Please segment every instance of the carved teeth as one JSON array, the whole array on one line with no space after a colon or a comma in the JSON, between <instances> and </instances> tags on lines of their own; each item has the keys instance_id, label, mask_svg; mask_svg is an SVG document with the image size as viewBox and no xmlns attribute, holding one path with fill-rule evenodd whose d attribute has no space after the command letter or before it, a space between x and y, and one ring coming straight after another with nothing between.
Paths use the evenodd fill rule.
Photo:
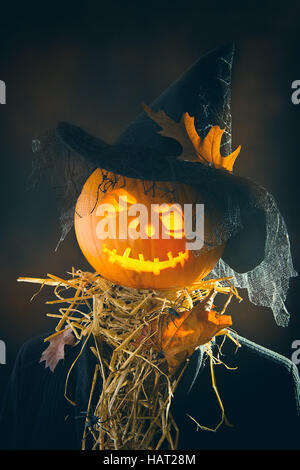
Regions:
<instances>
[{"instance_id":1,"label":"carved teeth","mask_svg":"<svg viewBox=\"0 0 300 470\"><path fill-rule=\"evenodd\" d=\"M169 268L175 268L178 263L183 267L185 263L189 256L188 250L185 250L185 252L179 252L177 256L174 257L171 252L167 253L168 259L160 261L159 258L154 258L154 260L145 260L143 255L141 252L138 256L138 258L134 258L130 257L131 249L130 247L126 248L123 255L118 255L115 248L111 250L103 243L103 253L109 254L109 262L117 264L123 268L133 270L137 272L151 272L155 275L159 275L162 270Z\"/></svg>"},{"instance_id":2,"label":"carved teeth","mask_svg":"<svg viewBox=\"0 0 300 470\"><path fill-rule=\"evenodd\" d=\"M160 258L154 258L154 261L153 259L154 264L153 271L154 275L158 275L160 274L159 259Z\"/></svg>"},{"instance_id":3,"label":"carved teeth","mask_svg":"<svg viewBox=\"0 0 300 470\"><path fill-rule=\"evenodd\" d=\"M168 252L167 256L168 256L170 262L170 266L173 267L177 266L176 265L176 261L175 261L171 252Z\"/></svg>"},{"instance_id":4,"label":"carved teeth","mask_svg":"<svg viewBox=\"0 0 300 470\"><path fill-rule=\"evenodd\" d=\"M184 255L184 253L183 252L179 252L180 262L180 263L183 268L185 262Z\"/></svg>"},{"instance_id":5,"label":"carved teeth","mask_svg":"<svg viewBox=\"0 0 300 470\"><path fill-rule=\"evenodd\" d=\"M131 251L131 249L129 246L124 252L123 256L124 258L128 258Z\"/></svg>"},{"instance_id":6,"label":"carved teeth","mask_svg":"<svg viewBox=\"0 0 300 470\"><path fill-rule=\"evenodd\" d=\"M110 255L109 261L113 263L115 261L116 257L116 249L113 249Z\"/></svg>"}]
</instances>

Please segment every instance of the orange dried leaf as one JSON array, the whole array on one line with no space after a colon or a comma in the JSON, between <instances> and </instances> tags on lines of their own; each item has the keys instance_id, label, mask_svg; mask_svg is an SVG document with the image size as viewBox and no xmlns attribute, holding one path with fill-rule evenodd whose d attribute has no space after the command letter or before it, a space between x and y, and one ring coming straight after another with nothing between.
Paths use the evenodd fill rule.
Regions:
<instances>
[{"instance_id":1,"label":"orange dried leaf","mask_svg":"<svg viewBox=\"0 0 300 470\"><path fill-rule=\"evenodd\" d=\"M135 347L145 340L144 347L151 347L158 351L163 352L168 364L169 372L173 373L184 360L191 355L198 346L208 343L218 332L232 325L231 316L227 315L219 315L216 311L212 310L213 302L216 292L212 291L207 298L191 309L179 313L180 318L172 317L168 323L159 327L158 322L156 321L151 322L149 326L144 328L141 335L135 343ZM145 341L148 336L149 339Z\"/></svg>"},{"instance_id":2,"label":"orange dried leaf","mask_svg":"<svg viewBox=\"0 0 300 470\"><path fill-rule=\"evenodd\" d=\"M216 293L212 291L209 296L189 311L182 312L179 319L175 319L169 323L162 333L162 349L167 360L170 373L174 372L177 368L185 359L191 355L198 346L208 343L218 332L232 325L231 317L227 315L221 315L211 309L213 300Z\"/></svg>"},{"instance_id":3,"label":"orange dried leaf","mask_svg":"<svg viewBox=\"0 0 300 470\"><path fill-rule=\"evenodd\" d=\"M203 159L211 164L214 168L222 168L226 170L231 172L236 159L240 151L241 147L240 145L234 152L229 155L225 157L221 156L220 149L221 141L224 130L221 130L219 126L213 126L205 138L200 142L200 140L198 146L196 149L198 155L200 159Z\"/></svg>"},{"instance_id":4,"label":"orange dried leaf","mask_svg":"<svg viewBox=\"0 0 300 470\"><path fill-rule=\"evenodd\" d=\"M209 164L218 169L224 169L231 172L236 159L241 149L241 145L231 154L223 157L220 152L221 141L224 131L218 126L212 126L206 137L202 141L195 128L194 117L191 117L188 113L184 113L179 123L176 122L166 115L163 110L155 111L143 103L143 108L150 118L158 124L162 129L159 133L164 136L172 138L178 141L182 147L182 153L178 158L179 160L200 161L205 164Z\"/></svg>"}]
</instances>

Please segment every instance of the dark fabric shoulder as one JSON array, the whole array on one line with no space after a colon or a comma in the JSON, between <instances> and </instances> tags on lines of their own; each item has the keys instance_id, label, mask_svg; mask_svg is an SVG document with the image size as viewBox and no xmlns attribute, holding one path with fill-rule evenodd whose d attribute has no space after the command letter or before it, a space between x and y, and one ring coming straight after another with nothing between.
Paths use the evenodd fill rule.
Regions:
<instances>
[{"instance_id":1,"label":"dark fabric shoulder","mask_svg":"<svg viewBox=\"0 0 300 470\"><path fill-rule=\"evenodd\" d=\"M48 336L45 334L43 335L35 336L26 341L21 347L17 356L17 360L21 360L23 365L26 366L34 365L39 362L42 353L47 346L47 343L44 342L44 339Z\"/></svg>"},{"instance_id":2,"label":"dark fabric shoulder","mask_svg":"<svg viewBox=\"0 0 300 470\"><path fill-rule=\"evenodd\" d=\"M0 415L1 449L72 449L76 447L75 435L71 425L73 413L73 408L64 397L64 391L67 373L69 368L67 364L72 360L72 353L67 361L60 361L53 373L45 367L45 363L40 363L40 358L48 343L43 343L47 335L43 335L29 340L19 350L7 388Z\"/></svg>"},{"instance_id":3,"label":"dark fabric shoulder","mask_svg":"<svg viewBox=\"0 0 300 470\"><path fill-rule=\"evenodd\" d=\"M237 350L235 345L227 339L221 349L221 353L219 357L223 364L215 361L213 367L216 390L214 390L209 358L205 358L197 378L188 394L188 388L179 387L173 409L177 424L182 429L180 446L184 449L300 449L298 437L300 425L299 410L299 376L296 366L288 359L279 354L238 335L237 337L240 346ZM230 426L224 423L215 433L203 428L215 429L222 416L220 405L216 394L217 390ZM214 349L214 356L218 354L223 337L217 337Z\"/></svg>"},{"instance_id":4,"label":"dark fabric shoulder","mask_svg":"<svg viewBox=\"0 0 300 470\"><path fill-rule=\"evenodd\" d=\"M253 357L258 356L259 358L263 358L263 360L271 362L278 365L283 369L285 369L288 374L295 367L297 371L297 369L292 361L288 358L276 352L258 344L244 337L237 335L237 338L240 344L247 350L249 354L253 354Z\"/></svg>"},{"instance_id":5,"label":"dark fabric shoulder","mask_svg":"<svg viewBox=\"0 0 300 470\"><path fill-rule=\"evenodd\" d=\"M283 387L285 387L285 396L289 398L291 406L293 406L297 415L300 416L300 380L298 370L295 364L288 358L274 351L273 351L238 335L238 339L241 345L240 353L243 357L247 357L252 369L255 369L257 375L264 375L266 379L272 377L270 384L273 389L273 394L279 398L279 392L283 394Z\"/></svg>"},{"instance_id":6,"label":"dark fabric shoulder","mask_svg":"<svg viewBox=\"0 0 300 470\"><path fill-rule=\"evenodd\" d=\"M190 417L194 418L198 423L213 429L220 421L221 412L217 397L213 386L209 358L195 352L174 396L172 411L180 431L179 449L299 449L298 437L299 433L299 378L296 366L288 359L243 337L237 336L240 347L235 352L235 346L227 339L222 348L220 358L226 365L214 363L214 371L217 389L228 419L231 426L222 425L216 432L202 430ZM73 407L64 397L66 378L71 366L80 353L82 344L66 349L65 360L61 360L53 373L40 362L40 357L47 345L44 341L45 335L28 340L20 349L8 387L0 419L0 429L3 434L0 444L2 449L77 449L81 448L82 424L76 417L81 410L86 410L94 367L93 358L90 348L86 347L76 363L72 375L68 396L76 401L77 406ZM219 337L213 352L216 354L223 338ZM195 371L199 372L194 382Z\"/></svg>"}]
</instances>

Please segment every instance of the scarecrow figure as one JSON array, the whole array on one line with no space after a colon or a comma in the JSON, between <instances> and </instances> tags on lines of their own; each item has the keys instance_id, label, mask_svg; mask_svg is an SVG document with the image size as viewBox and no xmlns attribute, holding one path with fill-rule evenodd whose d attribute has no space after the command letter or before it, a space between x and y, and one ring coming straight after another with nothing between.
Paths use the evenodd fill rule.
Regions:
<instances>
[{"instance_id":1,"label":"scarecrow figure","mask_svg":"<svg viewBox=\"0 0 300 470\"><path fill-rule=\"evenodd\" d=\"M233 166L240 149L231 150L230 88L233 47L229 45L216 50L203 57L165 91L130 124L114 145L109 145L71 124L61 123L45 138L33 143L39 161L64 175L65 201L62 217L63 228L62 241L74 222L78 243L95 272L89 273L73 270L69 279L64 280L51 275L45 280L25 278L19 279L54 286L57 298L64 306L59 309L59 321L54 333L25 344L19 353L7 392L2 414L2 426L6 427L4 448L49 449L246 449L297 448L297 431L299 423L299 379L297 369L291 361L240 336L232 328L232 318L225 312L232 297L241 300L237 288L247 288L250 302L272 308L277 325L287 326L289 315L284 305L290 277L295 276L285 224L271 195L263 188L252 181L233 174ZM225 299L222 307L216 307L213 302L217 294ZM141 217L142 207L156 219ZM188 221L182 208L193 207ZM203 231L197 231L198 223L204 213ZM191 243L191 233L198 243ZM45 349L44 340L51 344Z\"/></svg>"}]
</instances>

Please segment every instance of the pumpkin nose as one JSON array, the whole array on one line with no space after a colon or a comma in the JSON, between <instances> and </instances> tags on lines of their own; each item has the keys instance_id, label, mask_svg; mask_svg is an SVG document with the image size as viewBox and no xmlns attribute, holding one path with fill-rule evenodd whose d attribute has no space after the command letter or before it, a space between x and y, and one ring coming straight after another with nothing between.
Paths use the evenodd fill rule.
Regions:
<instances>
[{"instance_id":1,"label":"pumpkin nose","mask_svg":"<svg viewBox=\"0 0 300 470\"><path fill-rule=\"evenodd\" d=\"M162 233L176 239L180 239L184 237L184 229L183 216L181 210L179 211L181 212L169 211L161 215L160 219L162 223L162 228L163 232Z\"/></svg>"},{"instance_id":2,"label":"pumpkin nose","mask_svg":"<svg viewBox=\"0 0 300 470\"><path fill-rule=\"evenodd\" d=\"M146 227L146 233L148 236L150 238L154 236L156 232L155 228L153 224L148 224Z\"/></svg>"},{"instance_id":3,"label":"pumpkin nose","mask_svg":"<svg viewBox=\"0 0 300 470\"><path fill-rule=\"evenodd\" d=\"M145 238L151 238L155 236L157 232L155 226L152 224L141 224L141 222L138 217L136 217L130 221L127 227L131 230L137 231L137 230L140 225L140 229L142 236L145 236Z\"/></svg>"}]
</instances>

